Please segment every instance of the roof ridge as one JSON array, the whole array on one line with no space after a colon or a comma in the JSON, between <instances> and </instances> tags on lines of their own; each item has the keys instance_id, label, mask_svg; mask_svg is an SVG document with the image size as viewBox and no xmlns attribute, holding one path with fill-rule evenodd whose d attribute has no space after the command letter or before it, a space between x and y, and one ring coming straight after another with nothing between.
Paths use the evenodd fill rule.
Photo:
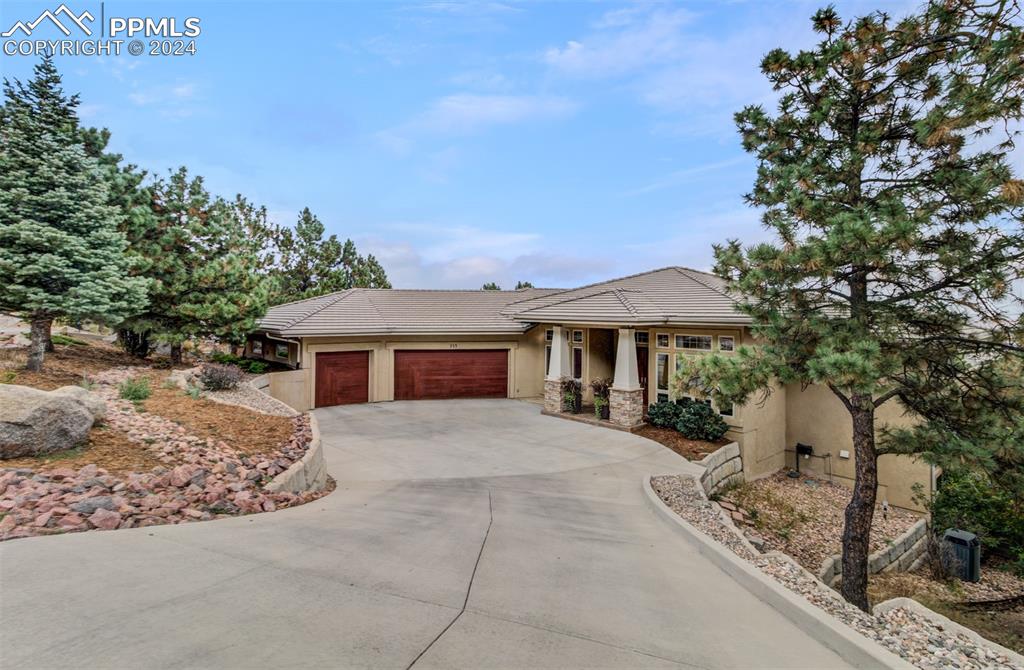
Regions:
<instances>
[{"instance_id":1,"label":"roof ridge","mask_svg":"<svg viewBox=\"0 0 1024 670\"><path fill-rule=\"evenodd\" d=\"M697 277L690 276L689 272L700 272L689 268L681 267L677 267L676 269L679 273L709 289L718 293L729 299L734 303L739 304L739 301L727 292L720 289ZM718 277L716 275L712 275L709 273L700 273L706 275Z\"/></svg>"},{"instance_id":2,"label":"roof ridge","mask_svg":"<svg viewBox=\"0 0 1024 670\"><path fill-rule=\"evenodd\" d=\"M315 315L327 308L336 304L352 294L353 289L346 289L337 293L337 298L333 300L326 300L323 305L313 311L304 313L299 315L294 319L286 324L283 328L290 328L298 323Z\"/></svg>"},{"instance_id":3,"label":"roof ridge","mask_svg":"<svg viewBox=\"0 0 1024 670\"><path fill-rule=\"evenodd\" d=\"M372 293L367 293L367 302L381 320L382 322L386 324L389 329L393 329L394 326L386 321L384 316L380 309L372 299L371 297Z\"/></svg>"},{"instance_id":4,"label":"roof ridge","mask_svg":"<svg viewBox=\"0 0 1024 670\"><path fill-rule=\"evenodd\" d=\"M616 291L627 290L633 292L639 292L639 289L624 289L617 287L613 287L608 289L584 295L572 297L561 300L542 306L544 308L551 307L589 298L610 293L615 293ZM511 303L505 307L508 308L519 303ZM527 309L527 312L537 308Z\"/></svg>"},{"instance_id":5,"label":"roof ridge","mask_svg":"<svg viewBox=\"0 0 1024 670\"><path fill-rule=\"evenodd\" d=\"M614 288L613 292L620 302L634 317L638 315L638 313L634 306L629 302L627 298L622 294L627 292L620 288ZM634 290L633 292L638 292Z\"/></svg>"}]
</instances>

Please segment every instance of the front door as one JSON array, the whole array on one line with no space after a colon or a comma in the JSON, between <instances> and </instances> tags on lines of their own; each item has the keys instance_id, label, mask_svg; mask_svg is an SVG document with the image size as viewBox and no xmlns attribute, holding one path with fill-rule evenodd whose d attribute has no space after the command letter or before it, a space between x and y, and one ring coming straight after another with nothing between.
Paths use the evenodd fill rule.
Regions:
<instances>
[{"instance_id":1,"label":"front door","mask_svg":"<svg viewBox=\"0 0 1024 670\"><path fill-rule=\"evenodd\" d=\"M648 382L649 360L648 347L636 346L638 374L639 382L643 390L643 403L645 416L647 412L648 400Z\"/></svg>"}]
</instances>

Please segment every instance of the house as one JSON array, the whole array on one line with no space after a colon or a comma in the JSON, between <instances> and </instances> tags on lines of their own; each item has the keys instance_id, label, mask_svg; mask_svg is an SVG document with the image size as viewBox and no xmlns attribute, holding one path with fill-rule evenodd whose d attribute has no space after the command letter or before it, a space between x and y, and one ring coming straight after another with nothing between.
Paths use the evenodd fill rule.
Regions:
<instances>
[{"instance_id":1,"label":"house","mask_svg":"<svg viewBox=\"0 0 1024 670\"><path fill-rule=\"evenodd\" d=\"M247 343L246 355L285 364L293 370L271 374L270 393L299 410L353 403L456 398L543 398L547 411L560 410L559 378L570 376L586 383L597 377L614 378L610 399L611 421L625 428L641 423L646 405L659 400L678 400L670 380L688 356L734 352L740 345L753 343L749 317L740 312L720 277L683 267L670 267L572 289L528 289L515 291L352 289L271 308ZM848 414L828 389L793 385L776 387L767 398L735 407L715 407L730 427L728 436L740 443L747 478L767 475L795 462L794 444L812 444L814 456L801 459L801 468L848 483L853 483L852 434ZM880 495L894 505L916 508L911 489L914 483L930 484L929 466L902 456L883 456L880 460ZM906 422L897 403L887 403L877 412L881 421Z\"/></svg>"}]
</instances>

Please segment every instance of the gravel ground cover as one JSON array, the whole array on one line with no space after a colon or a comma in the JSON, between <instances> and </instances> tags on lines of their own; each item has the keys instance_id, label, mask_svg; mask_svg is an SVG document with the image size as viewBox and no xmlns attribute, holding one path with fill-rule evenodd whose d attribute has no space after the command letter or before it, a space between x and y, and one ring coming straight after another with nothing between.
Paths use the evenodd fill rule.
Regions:
<instances>
[{"instance_id":1,"label":"gravel ground cover","mask_svg":"<svg viewBox=\"0 0 1024 670\"><path fill-rule=\"evenodd\" d=\"M724 518L720 510L705 497L699 484L690 476L652 476L650 485L662 500L681 517L757 567L763 572L865 636L872 639L917 667L927 670L954 668L975 670L992 669L1024 670L993 649L975 642L966 636L949 631L925 617L904 608L896 608L879 617L866 613L848 603L794 561L778 553L760 554L746 543L734 526Z\"/></svg>"},{"instance_id":2,"label":"gravel ground cover","mask_svg":"<svg viewBox=\"0 0 1024 670\"><path fill-rule=\"evenodd\" d=\"M733 504L742 509L765 542L766 548L780 550L793 558L804 567L816 573L825 558L841 552L841 535L844 522L844 511L853 493L848 488L815 478L791 478L781 471L772 476L743 484L723 494L719 499L725 505ZM880 503L876 508L871 535L871 552L883 549L918 521L919 515L892 507L885 513Z\"/></svg>"},{"instance_id":3,"label":"gravel ground cover","mask_svg":"<svg viewBox=\"0 0 1024 670\"><path fill-rule=\"evenodd\" d=\"M107 401L106 426L121 432L162 464L148 471L117 474L90 463L76 469L53 462L54 467L0 468L0 539L99 529L107 530L183 522L273 510L313 500L327 492L300 494L265 492L264 485L304 455L312 435L307 415L282 419L290 424L289 436L274 448L255 453L244 453L216 437L195 435L184 426L156 414L138 412L132 403L119 399L117 384L138 374L138 369L116 368L93 375L95 391Z\"/></svg>"},{"instance_id":4,"label":"gravel ground cover","mask_svg":"<svg viewBox=\"0 0 1024 670\"><path fill-rule=\"evenodd\" d=\"M268 415L289 417L296 416L298 412L282 402L250 386L249 382L258 376L243 372L243 380L235 389L216 391L203 390L203 397L212 401L224 404L245 407ZM186 388L191 385L199 385L198 376L201 367L196 367L187 370L177 371L171 375L181 387Z\"/></svg>"}]
</instances>

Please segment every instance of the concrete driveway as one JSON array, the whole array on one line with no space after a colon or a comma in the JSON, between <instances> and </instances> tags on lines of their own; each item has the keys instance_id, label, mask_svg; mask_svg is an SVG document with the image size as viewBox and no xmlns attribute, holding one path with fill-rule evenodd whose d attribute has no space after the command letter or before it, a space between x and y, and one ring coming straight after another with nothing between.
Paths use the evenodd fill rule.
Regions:
<instances>
[{"instance_id":1,"label":"concrete driveway","mask_svg":"<svg viewBox=\"0 0 1024 670\"><path fill-rule=\"evenodd\" d=\"M536 405L512 401L421 401L339 407L317 411L330 471L338 482L337 491L318 502L269 514L175 526L25 539L0 544L0 665L6 668L501 667L846 667L841 659L735 583L671 532L644 504L640 483L645 474L677 472L692 466L657 444L631 435L540 415Z\"/></svg>"}]
</instances>

